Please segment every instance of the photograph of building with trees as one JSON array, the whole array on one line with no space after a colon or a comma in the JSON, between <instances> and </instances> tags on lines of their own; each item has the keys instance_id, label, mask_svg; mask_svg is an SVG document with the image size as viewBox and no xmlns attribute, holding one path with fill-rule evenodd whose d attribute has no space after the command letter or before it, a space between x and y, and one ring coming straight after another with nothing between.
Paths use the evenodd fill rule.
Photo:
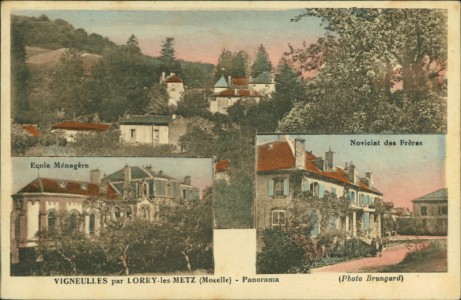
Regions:
<instances>
[{"instance_id":1,"label":"photograph of building with trees","mask_svg":"<svg viewBox=\"0 0 461 300\"><path fill-rule=\"evenodd\" d=\"M95 159L83 158L92 165L105 165L105 167L82 171L47 170L46 176L33 174L36 170L14 175L34 179L24 185L12 195L11 229L11 275L126 275L139 273L164 274L181 271L188 274L213 273L212 218L212 159L169 159L168 164L153 158L131 159L105 158L99 164ZM191 171L199 163L208 166L210 171L200 174L192 173L180 178L170 176L175 164L184 166L182 173ZM88 177L85 181L73 178L72 173L79 173L77 178ZM23 166L25 161L16 163L15 167ZM142 161L144 165L127 165ZM47 175L55 173L59 175L51 178ZM195 186L194 182L199 183L202 187ZM112 171L107 176L105 170ZM161 164L168 167L162 170ZM42 160L47 163L52 160Z\"/></svg>"},{"instance_id":2,"label":"photograph of building with trees","mask_svg":"<svg viewBox=\"0 0 461 300\"><path fill-rule=\"evenodd\" d=\"M228 180L216 182L216 227L221 228L251 228L255 226L251 212L253 197L255 134L265 132L297 132L313 134L374 133L446 133L447 67L447 11L437 9L372 9L351 7L340 9L253 9L110 11L17 10L11 17L11 117L12 121L11 144L13 156L72 156L76 155L133 156L185 156L216 157L216 162L227 161L229 165L225 172Z\"/></svg>"},{"instance_id":3,"label":"photograph of building with trees","mask_svg":"<svg viewBox=\"0 0 461 300\"><path fill-rule=\"evenodd\" d=\"M446 266L447 191L444 187L444 167L445 155L443 135L422 136L380 135L310 135L294 136L257 135L254 215L257 232L257 273L297 273L339 271L384 272L384 266L401 263L410 253L426 249L440 255L437 260ZM399 221L395 210L398 206L410 211L410 216ZM396 141L402 144L419 138L420 146L385 146ZM418 270L423 272L444 271L443 267L435 270L426 265ZM421 173L428 163L434 167L431 174ZM427 196L415 198L423 191L432 191ZM373 261L360 258L377 256L379 251L379 256ZM440 187L436 192L432 192L434 187Z\"/></svg>"}]
</instances>

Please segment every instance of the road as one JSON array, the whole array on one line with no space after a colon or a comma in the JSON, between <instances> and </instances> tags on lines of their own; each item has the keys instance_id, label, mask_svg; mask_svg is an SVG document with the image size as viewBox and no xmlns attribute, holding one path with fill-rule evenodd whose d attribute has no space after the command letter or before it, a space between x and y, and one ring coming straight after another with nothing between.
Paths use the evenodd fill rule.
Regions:
<instances>
[{"instance_id":1,"label":"road","mask_svg":"<svg viewBox=\"0 0 461 300\"><path fill-rule=\"evenodd\" d=\"M342 272L340 273L349 272L365 272L370 271L379 267L397 264L401 262L409 251L409 249L402 243L385 248L381 256L371 257L367 257L344 262L336 264L313 269L311 269L311 273L330 272ZM428 239L422 240L420 244L427 245L430 243L430 239L446 239L446 237L423 237ZM417 239L416 237L398 237L394 240L413 240ZM418 240L423 238L418 236Z\"/></svg>"}]
</instances>

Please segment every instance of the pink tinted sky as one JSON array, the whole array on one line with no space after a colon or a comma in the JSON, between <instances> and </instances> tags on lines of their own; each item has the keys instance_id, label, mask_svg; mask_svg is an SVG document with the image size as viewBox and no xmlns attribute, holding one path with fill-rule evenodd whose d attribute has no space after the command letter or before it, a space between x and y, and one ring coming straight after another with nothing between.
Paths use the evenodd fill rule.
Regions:
<instances>
[{"instance_id":1,"label":"pink tinted sky","mask_svg":"<svg viewBox=\"0 0 461 300\"><path fill-rule=\"evenodd\" d=\"M89 33L97 33L107 37L118 44L124 44L132 33L138 38L142 52L147 55L159 56L162 41L167 37L175 37L175 48L177 58L192 61L199 61L216 64L223 47L233 51L244 50L253 56L260 44L264 45L273 63L276 64L287 49L289 43L295 46L301 46L303 41L312 42L324 34L318 18L306 18L297 23L289 21L291 18L303 13L305 9L294 9L292 10L202 10L150 11L84 11L80 10L14 11L15 15L39 16L43 14L52 19L60 18L66 20L76 28L83 28Z\"/></svg>"},{"instance_id":2,"label":"pink tinted sky","mask_svg":"<svg viewBox=\"0 0 461 300\"><path fill-rule=\"evenodd\" d=\"M412 200L441 188L445 187L445 135L297 135L290 138L302 137L305 141L305 149L313 152L314 155L325 158L325 153L330 147L334 154L334 165L344 167L346 162L353 162L360 177L365 177L365 171L372 171L374 184L384 195L384 201L392 201L396 207L406 207L412 210ZM351 140L364 141L380 141L380 146L351 146ZM277 139L275 135L258 135L257 140L258 144ZM422 141L423 146L400 146L400 140ZM385 140L395 141L398 146L384 146Z\"/></svg>"}]
</instances>

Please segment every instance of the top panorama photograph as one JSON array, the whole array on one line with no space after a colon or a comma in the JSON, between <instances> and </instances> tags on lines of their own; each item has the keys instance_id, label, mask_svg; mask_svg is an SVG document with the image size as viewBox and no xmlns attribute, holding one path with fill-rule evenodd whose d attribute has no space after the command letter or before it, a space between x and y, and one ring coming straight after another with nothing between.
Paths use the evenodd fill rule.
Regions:
<instances>
[{"instance_id":1,"label":"top panorama photograph","mask_svg":"<svg viewBox=\"0 0 461 300\"><path fill-rule=\"evenodd\" d=\"M442 9L373 9L351 8L309 8L269 10L254 9L117 11L113 10L14 10L11 17L11 156L213 156L238 170L253 167L245 161L254 153L255 133L287 132L309 134L356 134L360 133L407 134L445 133L447 128L447 11Z\"/></svg>"}]
</instances>

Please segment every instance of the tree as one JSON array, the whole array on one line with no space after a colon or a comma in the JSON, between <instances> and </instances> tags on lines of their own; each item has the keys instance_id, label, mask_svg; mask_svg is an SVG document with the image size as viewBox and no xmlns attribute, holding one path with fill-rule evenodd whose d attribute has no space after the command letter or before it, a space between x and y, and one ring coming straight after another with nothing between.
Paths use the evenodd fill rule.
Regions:
<instances>
[{"instance_id":1,"label":"tree","mask_svg":"<svg viewBox=\"0 0 461 300\"><path fill-rule=\"evenodd\" d=\"M263 45L264 44L261 44L257 52L253 63L251 67L251 73L252 77L256 77L265 72L271 72L272 68L272 65L268 54L266 50Z\"/></svg>"},{"instance_id":2,"label":"tree","mask_svg":"<svg viewBox=\"0 0 461 300\"><path fill-rule=\"evenodd\" d=\"M193 117L188 124L185 134L179 139L180 146L187 151L188 155L195 156L213 156L216 152L216 146L217 136L214 131L215 124L208 120L201 117Z\"/></svg>"},{"instance_id":3,"label":"tree","mask_svg":"<svg viewBox=\"0 0 461 300\"><path fill-rule=\"evenodd\" d=\"M175 55L175 50L173 46L174 46L175 38L171 37L166 37L162 45L160 53L160 58L159 56L162 66L162 71L169 73L174 72L172 73L181 74L181 67L178 61L176 60Z\"/></svg>"},{"instance_id":4,"label":"tree","mask_svg":"<svg viewBox=\"0 0 461 300\"><path fill-rule=\"evenodd\" d=\"M25 122L24 118L25 112L29 109L28 82L30 74L26 64L26 58L25 41L23 35L23 23L13 22L11 30L11 97L12 115L15 120L21 123Z\"/></svg>"},{"instance_id":5,"label":"tree","mask_svg":"<svg viewBox=\"0 0 461 300\"><path fill-rule=\"evenodd\" d=\"M148 100L148 105L145 111L148 114L153 114L151 115L157 114L161 115L165 114L169 114L170 110L169 105L169 95L165 83L157 83L152 85L148 92L147 98Z\"/></svg>"},{"instance_id":6,"label":"tree","mask_svg":"<svg viewBox=\"0 0 461 300\"><path fill-rule=\"evenodd\" d=\"M218 62L214 76L215 82L222 76L226 78L228 77L227 76L231 75L232 69L232 65L233 55L231 51L224 48L221 53L218 59Z\"/></svg>"},{"instance_id":7,"label":"tree","mask_svg":"<svg viewBox=\"0 0 461 300\"><path fill-rule=\"evenodd\" d=\"M127 41L125 46L124 46L126 49L130 54L139 55L141 54L141 50L139 46L139 43L135 35L133 34L132 34Z\"/></svg>"},{"instance_id":8,"label":"tree","mask_svg":"<svg viewBox=\"0 0 461 300\"><path fill-rule=\"evenodd\" d=\"M249 57L248 55L245 51L241 50L240 51L233 55L232 61L231 72L231 76L234 77L246 77L247 75L247 71L249 63Z\"/></svg>"},{"instance_id":9,"label":"tree","mask_svg":"<svg viewBox=\"0 0 461 300\"><path fill-rule=\"evenodd\" d=\"M412 132L425 133L446 131L444 104L447 97L439 86L444 84L443 74L446 64L447 38L446 13L438 10L414 9L307 9L305 14L294 18L298 21L307 16L320 17L328 34L312 44L300 50L290 49L291 61L303 70L318 72L315 78L309 81L308 87L309 101L298 105L294 109L280 124L279 129L309 132L337 133L356 132ZM412 118L415 110L423 114L427 111L436 116L432 121L425 118L415 123ZM295 116L310 115L308 120L301 122L292 120ZM396 103L395 89L401 89L401 99Z\"/></svg>"},{"instance_id":10,"label":"tree","mask_svg":"<svg viewBox=\"0 0 461 300\"><path fill-rule=\"evenodd\" d=\"M182 116L187 117L199 116L206 117L210 115L209 109L208 96L210 95L210 91L205 91L190 89L186 89L184 95L180 101L178 101L177 110L176 109L177 114Z\"/></svg>"}]
</instances>

